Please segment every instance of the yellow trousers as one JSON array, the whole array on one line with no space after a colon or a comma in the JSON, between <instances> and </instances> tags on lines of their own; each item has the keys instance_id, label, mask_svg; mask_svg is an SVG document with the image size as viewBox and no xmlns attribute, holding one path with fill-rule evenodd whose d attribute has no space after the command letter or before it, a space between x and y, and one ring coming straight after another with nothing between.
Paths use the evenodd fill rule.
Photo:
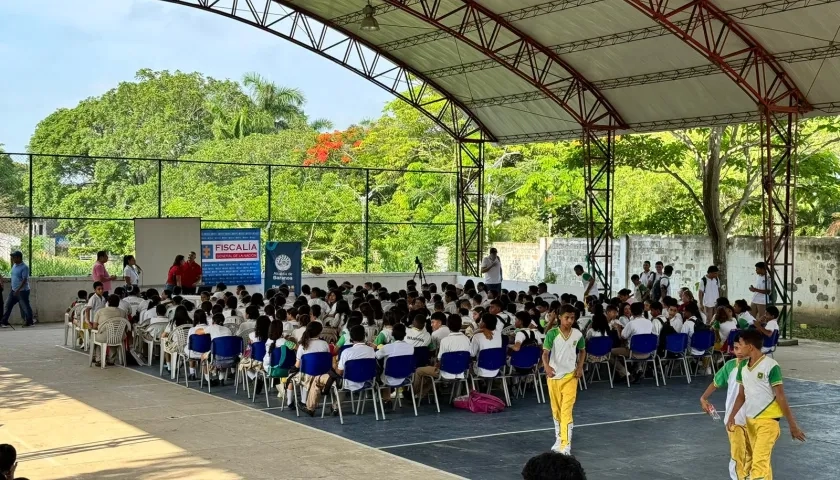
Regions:
<instances>
[{"instance_id":1,"label":"yellow trousers","mask_svg":"<svg viewBox=\"0 0 840 480\"><path fill-rule=\"evenodd\" d=\"M572 374L568 374L560 379L549 379L547 383L555 429L555 433L560 447L553 449L565 453L570 452L573 426L573 408L577 393L578 382L576 377ZM558 447L557 442L554 447Z\"/></svg>"},{"instance_id":2,"label":"yellow trousers","mask_svg":"<svg viewBox=\"0 0 840 480\"><path fill-rule=\"evenodd\" d=\"M733 431L728 432L731 458L730 463L730 478L733 480L744 480L749 475L752 461L752 454L745 426L736 425Z\"/></svg>"},{"instance_id":3,"label":"yellow trousers","mask_svg":"<svg viewBox=\"0 0 840 480\"><path fill-rule=\"evenodd\" d=\"M771 457L773 448L780 435L780 427L778 419L759 419L747 418L746 430L751 451L752 459L750 470L750 476L751 480L772 480Z\"/></svg>"}]
</instances>

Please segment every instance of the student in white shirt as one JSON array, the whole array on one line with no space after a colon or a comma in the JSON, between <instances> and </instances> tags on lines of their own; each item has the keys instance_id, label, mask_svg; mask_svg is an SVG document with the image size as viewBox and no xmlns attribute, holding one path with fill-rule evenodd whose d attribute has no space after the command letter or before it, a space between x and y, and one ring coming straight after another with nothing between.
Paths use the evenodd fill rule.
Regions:
<instances>
[{"instance_id":1,"label":"student in white shirt","mask_svg":"<svg viewBox=\"0 0 840 480\"><path fill-rule=\"evenodd\" d=\"M85 319L89 325L93 325L95 314L101 309L107 306L107 300L104 296L104 291L103 284L97 281L93 283L94 294L89 297L84 313Z\"/></svg>"},{"instance_id":2,"label":"student in white shirt","mask_svg":"<svg viewBox=\"0 0 840 480\"><path fill-rule=\"evenodd\" d=\"M668 265L664 267L664 273L661 277L657 277L657 281L659 284L660 298L652 298L653 300L657 300L664 303L664 299L670 295L671 289L671 278L670 278L673 273L673 265ZM660 267L657 263L657 269ZM654 287L655 289L656 284L655 282Z\"/></svg>"},{"instance_id":3,"label":"student in white shirt","mask_svg":"<svg viewBox=\"0 0 840 480\"><path fill-rule=\"evenodd\" d=\"M302 365L303 357L308 354L327 352L331 351L328 343L318 338L323 330L323 325L318 322L310 322L302 336L297 349L297 358L295 367L299 370ZM312 417L321 395L321 388L329 378L329 374L322 375L318 377L314 377L300 373L294 377L294 381L298 382L302 390L301 395L307 399L303 410ZM288 384L289 389L286 396L289 401L295 400L291 392L292 388L292 384ZM318 379L322 379L318 386Z\"/></svg>"},{"instance_id":4,"label":"student in white shirt","mask_svg":"<svg viewBox=\"0 0 840 480\"><path fill-rule=\"evenodd\" d=\"M523 344L528 345L536 345L538 346L542 344L542 339L539 331L536 327L536 323L532 322L528 313L524 311L515 314L515 333L513 343L509 345L509 350L514 351L518 351L522 348Z\"/></svg>"},{"instance_id":5,"label":"student in white shirt","mask_svg":"<svg viewBox=\"0 0 840 480\"><path fill-rule=\"evenodd\" d=\"M715 316L715 320L712 325L713 329L717 332L718 342L721 346L728 340L731 331L737 329L737 324L730 311L730 307L726 306L722 306L717 308Z\"/></svg>"},{"instance_id":6,"label":"student in white shirt","mask_svg":"<svg viewBox=\"0 0 840 480\"><path fill-rule=\"evenodd\" d=\"M772 305L766 307L764 316L761 322L754 322L754 327L766 337L771 337L774 333L779 331L779 325L777 319L780 313L777 307ZM773 349L769 347L762 347L762 353L768 353Z\"/></svg>"},{"instance_id":7,"label":"student in white shirt","mask_svg":"<svg viewBox=\"0 0 840 480\"><path fill-rule=\"evenodd\" d=\"M489 313L483 316L479 329L473 336L471 340L471 356L478 358L481 351L490 349L501 348L502 344L501 333L497 332L497 327L498 317ZM479 378L492 378L498 375L499 369L495 369L491 370L478 367L477 362L474 371Z\"/></svg>"},{"instance_id":8,"label":"student in white shirt","mask_svg":"<svg viewBox=\"0 0 840 480\"><path fill-rule=\"evenodd\" d=\"M765 310L772 288L772 283L767 270L767 266L765 262L759 262L755 264L755 271L757 276L755 285L751 285L749 289L753 294L751 309L756 318L760 319L764 317Z\"/></svg>"},{"instance_id":9,"label":"student in white shirt","mask_svg":"<svg viewBox=\"0 0 840 480\"><path fill-rule=\"evenodd\" d=\"M634 303L631 307L631 311L632 319L624 326L618 325L617 330L620 336L627 341L627 347L620 347L612 349L615 370L622 379L630 374L632 383L638 383L641 379L641 375L636 374L632 374L626 371L621 357L631 357L631 352L629 347L632 337L636 335L652 333L652 322L643 316L645 306L641 303ZM641 355L633 354L633 358L648 358L650 355Z\"/></svg>"},{"instance_id":10,"label":"student in white shirt","mask_svg":"<svg viewBox=\"0 0 840 480\"><path fill-rule=\"evenodd\" d=\"M415 394L420 398L424 397L431 388L431 381L428 380L424 381L424 378L441 376L441 378L451 380L456 378L463 379L465 374L452 374L440 371L440 363L441 359L445 353L454 352L471 352L471 346L470 339L461 332L461 318L457 316L450 316L447 320L447 326L451 332L450 335L441 340L437 353L437 359L434 366L426 366L418 367L415 372L414 385Z\"/></svg>"},{"instance_id":11,"label":"student in white shirt","mask_svg":"<svg viewBox=\"0 0 840 480\"><path fill-rule=\"evenodd\" d=\"M426 323L426 318L424 314L419 314L414 317L412 326L408 329L406 337L406 342L411 344L415 347L429 347L431 344L431 336L426 329L425 325Z\"/></svg>"},{"instance_id":12,"label":"student in white shirt","mask_svg":"<svg viewBox=\"0 0 840 480\"><path fill-rule=\"evenodd\" d=\"M259 309L255 306L248 306L245 313L246 319L240 323L235 330L237 335L241 336L245 331L257 328L256 327L256 322L259 317ZM237 316L229 316L226 314L225 324L236 326L236 322ZM234 296L229 298L235 298Z\"/></svg>"},{"instance_id":13,"label":"student in white shirt","mask_svg":"<svg viewBox=\"0 0 840 480\"><path fill-rule=\"evenodd\" d=\"M650 309L652 328L652 332L658 336L659 336L664 326L670 324L667 316L662 313L662 305L659 301L655 301L650 303Z\"/></svg>"},{"instance_id":14,"label":"student in white shirt","mask_svg":"<svg viewBox=\"0 0 840 480\"><path fill-rule=\"evenodd\" d=\"M650 270L650 261L643 261L643 272L639 273L639 278L642 284L649 290L652 288L655 277L655 273Z\"/></svg>"},{"instance_id":15,"label":"student in white shirt","mask_svg":"<svg viewBox=\"0 0 840 480\"><path fill-rule=\"evenodd\" d=\"M691 302L684 308L684 313L686 317L685 321L682 327L681 333L686 333L689 338L689 343L696 332L700 331L704 331L709 329L702 317L696 302ZM691 355L704 355L705 351L692 348L690 350ZM708 371L707 374L711 374L711 368L707 367Z\"/></svg>"},{"instance_id":16,"label":"student in white shirt","mask_svg":"<svg viewBox=\"0 0 840 480\"><path fill-rule=\"evenodd\" d=\"M405 342L406 328L401 322L393 326L391 334L393 338L393 341L383 346L376 353L376 358L387 362L389 358L404 356L413 356L414 348L411 344ZM380 380L380 384L384 386L397 386L403 383L406 378L396 378L385 375L383 370ZM382 397L386 409L391 406L391 388L386 388L382 390Z\"/></svg>"},{"instance_id":17,"label":"student in white shirt","mask_svg":"<svg viewBox=\"0 0 840 480\"><path fill-rule=\"evenodd\" d=\"M350 336L352 343L350 347L345 349L341 352L336 371L339 375L343 375L347 362L360 359L372 359L376 358L374 349L365 343L365 334L363 326L355 326L350 331ZM345 379L342 384L343 388L351 390L357 390L363 387L363 383L352 381Z\"/></svg>"},{"instance_id":18,"label":"student in white shirt","mask_svg":"<svg viewBox=\"0 0 840 480\"><path fill-rule=\"evenodd\" d=\"M738 329L746 329L754 324L755 320L751 313L751 308L744 298L734 301L733 309L737 317Z\"/></svg>"},{"instance_id":19,"label":"student in white shirt","mask_svg":"<svg viewBox=\"0 0 840 480\"><path fill-rule=\"evenodd\" d=\"M682 332L682 329L684 322L682 315L678 311L678 307L675 302L671 302L672 304L667 306L667 317L669 322L676 332Z\"/></svg>"},{"instance_id":20,"label":"student in white shirt","mask_svg":"<svg viewBox=\"0 0 840 480\"><path fill-rule=\"evenodd\" d=\"M706 318L710 320L716 311L717 301L720 296L719 274L719 270L717 266L713 265L707 268L707 274L701 280L699 286L699 304L702 305Z\"/></svg>"},{"instance_id":21,"label":"student in white shirt","mask_svg":"<svg viewBox=\"0 0 840 480\"><path fill-rule=\"evenodd\" d=\"M199 311L194 315L193 322L193 327L188 331L187 338L187 344L184 348L184 352L189 361L189 380L197 380L195 369L196 364L202 357L202 352L194 352L189 349L189 338L194 335L203 335L207 333L206 330L208 328L206 315L203 311Z\"/></svg>"}]
</instances>

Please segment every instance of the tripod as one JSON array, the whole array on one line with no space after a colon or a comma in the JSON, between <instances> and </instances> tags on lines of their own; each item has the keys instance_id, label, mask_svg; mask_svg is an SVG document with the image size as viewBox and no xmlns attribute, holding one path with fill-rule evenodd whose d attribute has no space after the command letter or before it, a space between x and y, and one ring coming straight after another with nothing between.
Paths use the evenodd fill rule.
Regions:
<instances>
[{"instance_id":1,"label":"tripod","mask_svg":"<svg viewBox=\"0 0 840 480\"><path fill-rule=\"evenodd\" d=\"M422 262L420 262L418 257L415 258L416 269L412 280L416 280L419 276L421 286L428 283L426 279L424 268Z\"/></svg>"}]
</instances>

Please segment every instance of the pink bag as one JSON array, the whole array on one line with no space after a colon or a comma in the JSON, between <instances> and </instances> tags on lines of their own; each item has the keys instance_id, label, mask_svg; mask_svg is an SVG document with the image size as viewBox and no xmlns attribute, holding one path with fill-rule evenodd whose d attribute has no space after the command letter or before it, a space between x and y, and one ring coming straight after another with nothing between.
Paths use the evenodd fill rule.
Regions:
<instances>
[{"instance_id":1,"label":"pink bag","mask_svg":"<svg viewBox=\"0 0 840 480\"><path fill-rule=\"evenodd\" d=\"M495 413L502 412L506 406L504 401L493 395L482 393L474 390L468 395L455 398L453 403L456 408L467 409L474 413Z\"/></svg>"}]
</instances>

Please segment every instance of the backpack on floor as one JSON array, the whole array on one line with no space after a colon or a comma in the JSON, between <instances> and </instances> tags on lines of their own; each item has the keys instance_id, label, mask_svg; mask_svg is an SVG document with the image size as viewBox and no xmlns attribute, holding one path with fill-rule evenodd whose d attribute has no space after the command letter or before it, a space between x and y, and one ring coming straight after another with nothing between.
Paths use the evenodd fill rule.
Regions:
<instances>
[{"instance_id":1,"label":"backpack on floor","mask_svg":"<svg viewBox=\"0 0 840 480\"><path fill-rule=\"evenodd\" d=\"M482 393L472 390L469 395L458 397L452 402L456 408L465 409L475 413L495 413L502 412L505 408L505 402L493 395Z\"/></svg>"}]
</instances>

